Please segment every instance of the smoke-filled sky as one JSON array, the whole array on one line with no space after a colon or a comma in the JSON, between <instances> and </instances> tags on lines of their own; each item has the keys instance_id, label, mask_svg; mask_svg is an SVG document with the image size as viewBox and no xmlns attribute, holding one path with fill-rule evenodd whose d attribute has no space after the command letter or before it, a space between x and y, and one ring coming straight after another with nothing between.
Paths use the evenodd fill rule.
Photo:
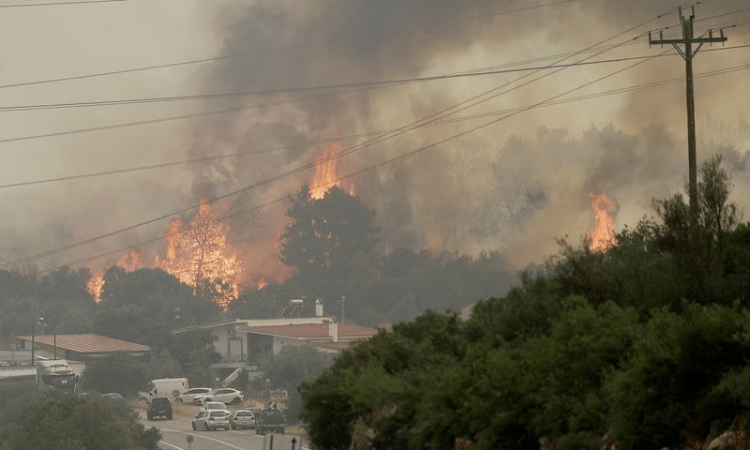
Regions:
<instances>
[{"instance_id":1,"label":"smoke-filled sky","mask_svg":"<svg viewBox=\"0 0 750 450\"><path fill-rule=\"evenodd\" d=\"M503 250L517 268L555 253L555 237L581 238L593 224L588 192L604 190L617 203L617 230L651 213L651 199L682 191L687 169L684 62L670 47L648 47L648 30L664 30L666 39L679 35L678 0L533 0L135 0L91 5L30 6L42 0L0 4L0 107L232 93L236 95L175 101L13 112L0 110L0 185L135 168L185 160L246 153L205 162L0 189L0 263L7 263L123 229L197 205L201 198L212 198L259 184L222 202L222 211L237 212L286 197L313 175L311 169L263 183L318 159L331 141L357 150L339 160L340 175L363 171L352 180L357 196L377 210L386 250L400 245L473 253L483 250ZM750 176L741 159L750 148L749 79L750 47L726 49L704 46L695 60L695 75L725 69L746 68L695 80L699 160L720 149L733 164L735 199L746 212L750 206ZM277 239L285 226L283 201L231 219L230 235L248 272L272 279L280 276ZM99 268L118 259L116 250L162 236L169 222L167 218L33 261L42 269L113 253L83 264ZM750 45L750 13L746 0L712 0L696 6L696 36L726 26L727 47ZM360 85L369 82L583 62L593 63L560 70L524 71L386 85ZM501 112L538 104L555 96L557 101L677 79L677 83L534 108L476 130L480 126L504 117ZM355 85L345 89L286 90L344 84ZM159 254L165 244L158 241L140 249ZM424 150L371 170L367 168L420 149ZM373 132L400 130L373 143ZM62 78L76 79L47 83L28 83ZM127 72L93 77L87 75L121 71ZM128 69L169 65L135 72ZM203 63L173 64L214 58ZM68 135L65 131L97 129Z\"/></svg>"}]
</instances>

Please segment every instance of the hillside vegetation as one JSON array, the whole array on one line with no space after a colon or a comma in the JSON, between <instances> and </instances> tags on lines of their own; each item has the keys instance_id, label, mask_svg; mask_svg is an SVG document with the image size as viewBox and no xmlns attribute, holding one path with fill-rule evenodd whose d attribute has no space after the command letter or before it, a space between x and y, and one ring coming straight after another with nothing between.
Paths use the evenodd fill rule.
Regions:
<instances>
[{"instance_id":1,"label":"hillside vegetation","mask_svg":"<svg viewBox=\"0 0 750 450\"><path fill-rule=\"evenodd\" d=\"M658 219L645 219L618 234L616 245L604 253L592 253L585 244L577 246L561 240L561 253L542 266L522 272L519 284L504 297L479 302L469 320L461 320L457 313L428 312L407 323L402 323L343 354L322 376L301 386L303 413L311 441L318 449L370 448L395 450L400 449L598 449L616 442L619 449L655 449L682 446L743 426L750 402L750 310L750 225L741 222L737 207L729 201L731 181L718 156L701 166L698 213L693 215L685 197L679 194L653 202Z\"/></svg>"}]
</instances>

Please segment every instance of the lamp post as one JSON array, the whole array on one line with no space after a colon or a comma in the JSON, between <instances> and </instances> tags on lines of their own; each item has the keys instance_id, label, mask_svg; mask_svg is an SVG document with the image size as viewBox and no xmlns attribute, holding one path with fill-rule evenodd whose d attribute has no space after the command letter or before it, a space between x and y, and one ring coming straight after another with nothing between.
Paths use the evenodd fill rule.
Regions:
<instances>
[{"instance_id":1,"label":"lamp post","mask_svg":"<svg viewBox=\"0 0 750 450\"><path fill-rule=\"evenodd\" d=\"M345 302L346 299L345 296L342 296L341 298L342 304L341 309L342 307L341 316L341 323L343 326L344 322L344 318Z\"/></svg>"},{"instance_id":2,"label":"lamp post","mask_svg":"<svg viewBox=\"0 0 750 450\"><path fill-rule=\"evenodd\" d=\"M32 330L31 351L31 364L33 367L35 360L35 337L36 323L34 322L32 326Z\"/></svg>"}]
</instances>

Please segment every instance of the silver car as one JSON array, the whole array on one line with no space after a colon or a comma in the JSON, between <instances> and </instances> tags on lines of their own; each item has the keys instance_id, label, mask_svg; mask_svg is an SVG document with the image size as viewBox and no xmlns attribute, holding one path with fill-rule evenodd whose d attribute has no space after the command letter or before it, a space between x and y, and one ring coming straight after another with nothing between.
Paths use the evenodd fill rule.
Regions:
<instances>
[{"instance_id":1,"label":"silver car","mask_svg":"<svg viewBox=\"0 0 750 450\"><path fill-rule=\"evenodd\" d=\"M205 431L214 430L221 428L225 430L230 430L230 419L231 413L224 410L201 410L194 418L192 422L192 430L203 430Z\"/></svg>"},{"instance_id":2,"label":"silver car","mask_svg":"<svg viewBox=\"0 0 750 450\"><path fill-rule=\"evenodd\" d=\"M249 410L237 410L234 414L230 419L232 429L255 428L255 418L253 412Z\"/></svg>"}]
</instances>

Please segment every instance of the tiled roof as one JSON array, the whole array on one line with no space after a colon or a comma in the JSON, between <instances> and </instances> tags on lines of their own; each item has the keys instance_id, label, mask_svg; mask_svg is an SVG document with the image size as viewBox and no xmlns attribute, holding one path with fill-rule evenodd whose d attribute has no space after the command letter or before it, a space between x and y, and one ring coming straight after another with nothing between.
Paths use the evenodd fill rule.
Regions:
<instances>
[{"instance_id":1,"label":"tiled roof","mask_svg":"<svg viewBox=\"0 0 750 450\"><path fill-rule=\"evenodd\" d=\"M236 329L239 331L260 334L297 338L312 339L329 337L329 324L289 324L285 325L277 325L257 326L249 327L241 326ZM351 325L338 324L338 339L358 339L371 337L377 334L379 330Z\"/></svg>"},{"instance_id":2,"label":"tiled roof","mask_svg":"<svg viewBox=\"0 0 750 450\"><path fill-rule=\"evenodd\" d=\"M56 344L57 348L82 354L89 354L106 353L119 351L132 352L147 352L151 349L147 346L98 335L92 334L80 334L76 335L56 335ZM53 335L39 335L35 336L35 343L51 346L55 344L55 339ZM31 341L31 336L17 336L16 339L22 340Z\"/></svg>"}]
</instances>

